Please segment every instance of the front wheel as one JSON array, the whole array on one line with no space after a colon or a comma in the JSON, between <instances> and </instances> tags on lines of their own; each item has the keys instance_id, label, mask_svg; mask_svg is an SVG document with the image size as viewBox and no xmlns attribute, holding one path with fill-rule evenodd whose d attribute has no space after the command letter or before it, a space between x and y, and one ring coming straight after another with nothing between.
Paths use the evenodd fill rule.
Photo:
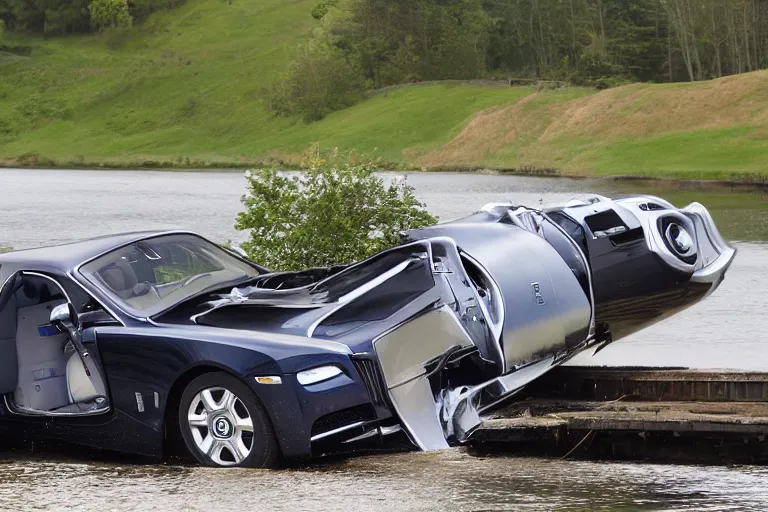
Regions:
<instances>
[{"instance_id":1,"label":"front wheel","mask_svg":"<svg viewBox=\"0 0 768 512\"><path fill-rule=\"evenodd\" d=\"M217 467L241 467L274 468L279 464L279 449L273 428L265 409L253 392L240 380L226 373L217 372L205 374L192 380L183 393L179 405L179 426L188 451L201 464Z\"/></svg>"}]
</instances>

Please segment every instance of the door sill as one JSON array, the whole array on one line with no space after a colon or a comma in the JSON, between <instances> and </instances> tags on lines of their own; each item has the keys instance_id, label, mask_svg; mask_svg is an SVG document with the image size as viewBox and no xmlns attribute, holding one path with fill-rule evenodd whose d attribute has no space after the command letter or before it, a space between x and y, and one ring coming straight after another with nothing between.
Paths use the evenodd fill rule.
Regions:
<instances>
[{"instance_id":1,"label":"door sill","mask_svg":"<svg viewBox=\"0 0 768 512\"><path fill-rule=\"evenodd\" d=\"M81 417L102 415L110 412L111 407L107 406L96 410L75 412L69 411L64 412L50 411L45 411L19 406L9 399L8 395L5 395L4 399L6 407L11 413L24 416L47 417Z\"/></svg>"}]
</instances>

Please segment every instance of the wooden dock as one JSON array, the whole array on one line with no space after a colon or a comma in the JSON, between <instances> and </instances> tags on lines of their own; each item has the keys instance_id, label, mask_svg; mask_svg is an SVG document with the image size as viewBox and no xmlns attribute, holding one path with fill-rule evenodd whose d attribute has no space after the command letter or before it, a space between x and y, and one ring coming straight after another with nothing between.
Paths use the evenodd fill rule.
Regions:
<instances>
[{"instance_id":1,"label":"wooden dock","mask_svg":"<svg viewBox=\"0 0 768 512\"><path fill-rule=\"evenodd\" d=\"M470 445L479 452L507 452L577 458L642 459L673 462L724 463L768 463L768 373L706 372L675 368L614 368L560 367L535 383L504 408L487 417L470 438Z\"/></svg>"}]
</instances>

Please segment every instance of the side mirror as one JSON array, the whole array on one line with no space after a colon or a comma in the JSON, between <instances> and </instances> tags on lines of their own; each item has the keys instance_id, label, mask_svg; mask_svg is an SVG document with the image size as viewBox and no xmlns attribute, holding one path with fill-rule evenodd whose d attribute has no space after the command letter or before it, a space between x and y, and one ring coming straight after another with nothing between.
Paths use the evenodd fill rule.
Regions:
<instances>
[{"instance_id":1,"label":"side mirror","mask_svg":"<svg viewBox=\"0 0 768 512\"><path fill-rule=\"evenodd\" d=\"M59 305L52 309L50 316L50 323L61 322L71 322L72 320L69 304L65 303Z\"/></svg>"}]
</instances>

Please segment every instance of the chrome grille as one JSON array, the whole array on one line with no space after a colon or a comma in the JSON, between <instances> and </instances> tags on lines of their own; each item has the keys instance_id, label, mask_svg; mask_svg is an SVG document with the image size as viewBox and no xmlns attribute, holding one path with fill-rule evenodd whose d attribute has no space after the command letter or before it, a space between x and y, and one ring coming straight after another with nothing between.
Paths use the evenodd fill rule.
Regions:
<instances>
[{"instance_id":1,"label":"chrome grille","mask_svg":"<svg viewBox=\"0 0 768 512\"><path fill-rule=\"evenodd\" d=\"M357 358L352 360L358 373L361 377L368 391L372 403L377 406L387 406L387 396L386 389L377 364L374 360L363 358Z\"/></svg>"}]
</instances>

